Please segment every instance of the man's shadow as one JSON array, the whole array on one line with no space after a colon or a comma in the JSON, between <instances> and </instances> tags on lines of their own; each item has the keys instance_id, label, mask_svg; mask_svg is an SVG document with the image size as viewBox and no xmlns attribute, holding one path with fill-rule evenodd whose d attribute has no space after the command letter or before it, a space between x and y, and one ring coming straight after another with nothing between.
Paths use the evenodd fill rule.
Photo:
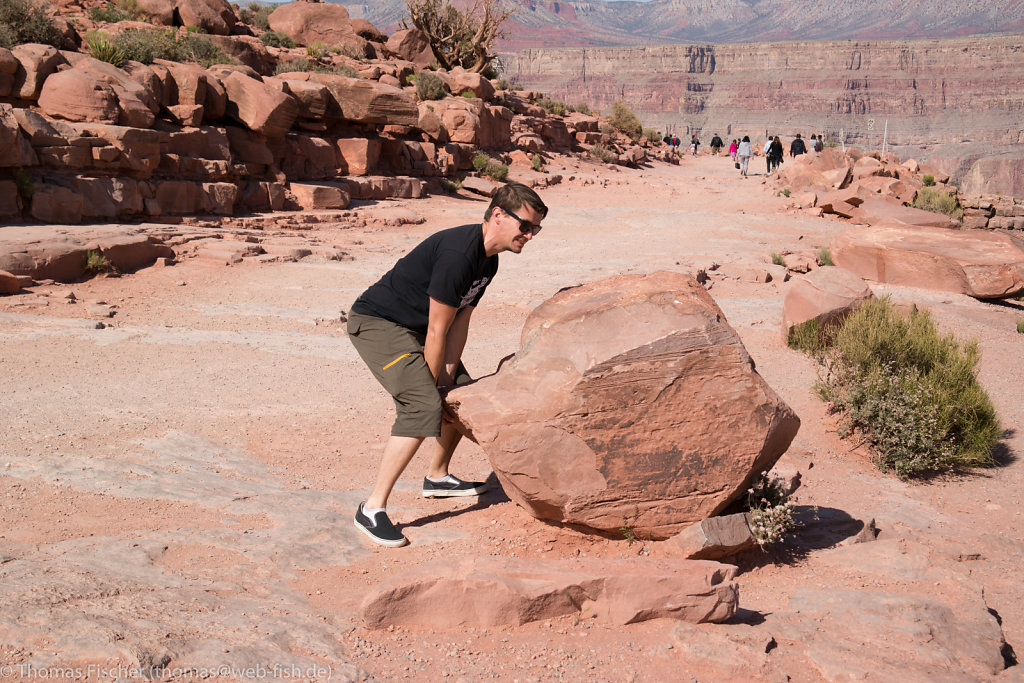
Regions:
<instances>
[{"instance_id":1,"label":"man's shadow","mask_svg":"<svg viewBox=\"0 0 1024 683\"><path fill-rule=\"evenodd\" d=\"M489 486L488 490L479 496L474 504L464 508L433 513L402 525L404 527L419 527L437 522L441 520L453 518L465 514L482 510L494 505L511 501L504 491L495 473L491 472L485 481Z\"/></svg>"}]
</instances>

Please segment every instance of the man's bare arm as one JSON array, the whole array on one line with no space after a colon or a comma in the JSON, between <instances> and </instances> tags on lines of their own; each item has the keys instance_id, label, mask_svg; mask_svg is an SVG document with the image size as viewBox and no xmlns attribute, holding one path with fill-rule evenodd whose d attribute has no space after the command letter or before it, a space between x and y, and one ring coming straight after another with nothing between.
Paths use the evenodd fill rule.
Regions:
<instances>
[{"instance_id":1,"label":"man's bare arm","mask_svg":"<svg viewBox=\"0 0 1024 683\"><path fill-rule=\"evenodd\" d=\"M451 386L454 382L456 371L468 338L469 323L474 307L468 306L460 309L448 330L445 348L444 366L441 378L437 382L439 386Z\"/></svg>"},{"instance_id":2,"label":"man's bare arm","mask_svg":"<svg viewBox=\"0 0 1024 683\"><path fill-rule=\"evenodd\" d=\"M458 309L430 298L428 316L428 327L423 351L425 359L436 384L444 386L451 382L451 376L445 377L446 349L449 331L457 317Z\"/></svg>"}]
</instances>

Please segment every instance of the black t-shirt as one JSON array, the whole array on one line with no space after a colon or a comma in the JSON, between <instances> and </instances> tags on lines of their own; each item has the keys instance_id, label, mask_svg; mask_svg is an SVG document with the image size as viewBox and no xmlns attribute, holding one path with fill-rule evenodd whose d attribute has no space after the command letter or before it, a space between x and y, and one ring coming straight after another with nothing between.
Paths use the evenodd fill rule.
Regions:
<instances>
[{"instance_id":1,"label":"black t-shirt","mask_svg":"<svg viewBox=\"0 0 1024 683\"><path fill-rule=\"evenodd\" d=\"M393 268L359 297L350 309L354 312L386 319L425 335L428 326L430 298L459 309L477 305L498 269L498 255L487 257L484 247L482 225L474 224L443 230L427 238L397 262Z\"/></svg>"}]
</instances>

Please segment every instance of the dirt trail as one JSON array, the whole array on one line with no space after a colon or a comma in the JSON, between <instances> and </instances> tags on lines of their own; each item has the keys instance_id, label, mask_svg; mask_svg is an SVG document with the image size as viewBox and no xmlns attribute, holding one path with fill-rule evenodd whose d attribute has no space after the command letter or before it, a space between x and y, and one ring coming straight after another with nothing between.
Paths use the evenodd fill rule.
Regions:
<instances>
[{"instance_id":1,"label":"dirt trail","mask_svg":"<svg viewBox=\"0 0 1024 683\"><path fill-rule=\"evenodd\" d=\"M711 290L771 386L801 415L802 427L786 459L804 473L798 503L807 528L789 549L739 557L742 610L735 627L772 629L776 642L744 668L729 662L731 645L701 659L664 620L622 627L579 618L501 629L367 631L358 623L358 604L367 590L385 578L424 561L470 554L541 557L658 555L657 544L602 539L536 522L497 490L476 501L424 501L417 492L425 463L416 459L398 485L389 509L413 543L403 550L371 546L351 525L353 509L369 489L391 418L391 402L362 367L338 319L356 296L416 242L438 229L480 220L485 201L460 197L401 202L427 219L422 225L388 226L371 220L375 206L360 207L366 226L320 225L314 235L352 255L352 261L244 262L228 267L197 258L119 278L34 287L30 293L0 299L0 369L4 398L0 411L0 578L8 597L0 597L0 662L9 678L34 679L24 667L135 661L153 666L224 665L212 680L245 680L244 666L268 661L313 679L371 677L381 680L746 680L751 679L840 680L834 672L858 665L837 652L813 657L794 643L814 638L783 617L798 610L817 615L812 589L853 590L939 598L955 612L970 613L980 604L998 612L1007 643L1024 648L1024 603L1016 574L1024 549L1021 509L1024 337L1014 330L1023 307L903 288L877 287L876 292L932 310L943 329L978 338L983 352L981 375L1008 431L998 469L910 485L875 470L864 453L838 438L822 404L811 395L816 370L808 359L780 344L779 325L786 284L716 279ZM639 170L582 167L565 169L566 182L540 192L552 209L543 233L519 255L503 254L498 276L476 313L465 360L474 374L488 373L517 346L520 329L529 311L563 287L622 273L768 262L771 251L817 249L845 224L792 212L756 177L741 179L726 158L704 158ZM882 650L894 639L883 618L843 625L846 640L869 634L858 656L876 676L892 669ZM453 470L465 477L486 477L491 470L480 448L464 443ZM882 530L874 544L838 546L869 518ZM97 302L117 307L97 330Z\"/></svg>"}]
</instances>

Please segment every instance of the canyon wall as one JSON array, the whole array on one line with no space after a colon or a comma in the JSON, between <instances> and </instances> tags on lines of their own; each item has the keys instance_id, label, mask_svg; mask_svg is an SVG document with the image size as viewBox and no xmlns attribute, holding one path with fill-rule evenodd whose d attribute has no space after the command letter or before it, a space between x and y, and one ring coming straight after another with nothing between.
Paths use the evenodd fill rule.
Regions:
<instances>
[{"instance_id":1,"label":"canyon wall","mask_svg":"<svg viewBox=\"0 0 1024 683\"><path fill-rule=\"evenodd\" d=\"M705 144L716 131L724 138L751 135L751 140L763 140L766 130L786 137L796 134L824 133L827 138L862 147L880 147L887 124L887 143L899 154L929 157L962 181L981 175L971 169L984 160L987 178L995 168L1009 187L984 189L1024 193L1024 36L984 36L971 38L911 41L784 42L713 45L676 45L593 48L535 48L504 56L505 73L513 82L571 104L582 102L606 112L614 100L623 100L637 112L645 126L684 135L696 132Z\"/></svg>"}]
</instances>

